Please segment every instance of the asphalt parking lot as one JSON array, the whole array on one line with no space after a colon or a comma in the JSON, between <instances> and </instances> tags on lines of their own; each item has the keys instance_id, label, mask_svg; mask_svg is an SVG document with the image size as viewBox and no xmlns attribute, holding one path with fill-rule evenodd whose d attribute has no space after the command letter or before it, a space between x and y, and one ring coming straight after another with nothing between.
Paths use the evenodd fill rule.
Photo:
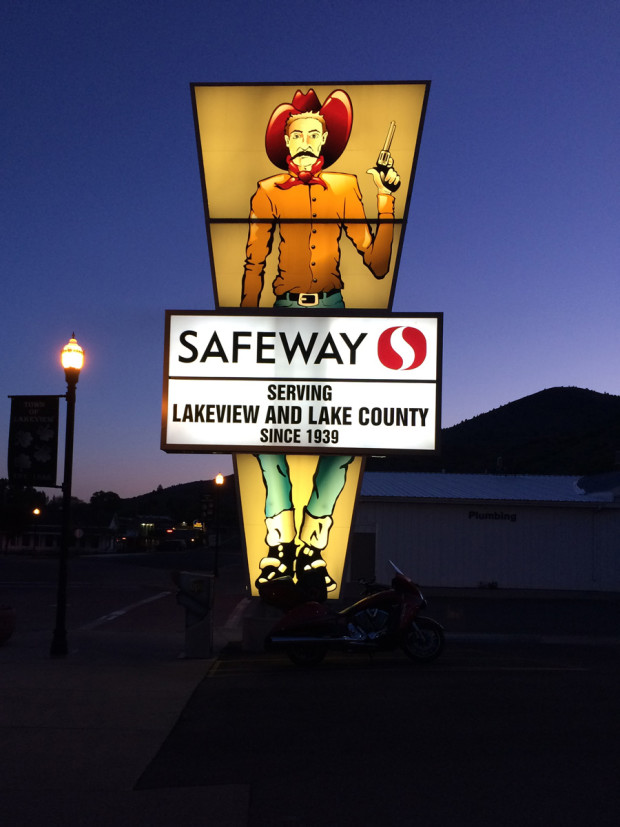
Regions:
<instances>
[{"instance_id":1,"label":"asphalt parking lot","mask_svg":"<svg viewBox=\"0 0 620 827\"><path fill-rule=\"evenodd\" d=\"M0 755L4 769L0 781L0 812L13 827L100 827L177 825L203 827L339 827L351 824L401 825L421 821L427 825L616 825L620 817L618 774L620 763L620 638L615 635L618 599L531 602L513 595L464 595L429 593L429 613L446 622L447 646L439 660L420 668L399 653L376 656L332 654L315 670L295 668L284 655L245 651L242 645L243 612L251 607L243 591L239 554L223 554L215 604L217 655L207 660L184 658L184 624L170 576L171 557L75 560L70 564L68 658L49 659L55 592L53 561L2 559L2 589L18 609L18 627L11 641L0 649Z\"/></svg>"},{"instance_id":2,"label":"asphalt parking lot","mask_svg":"<svg viewBox=\"0 0 620 827\"><path fill-rule=\"evenodd\" d=\"M159 752L137 782L136 789L240 784L249 792L248 825L323 825L423 823L427 825L613 825L620 815L620 790L617 780L620 765L619 664L617 647L504 642L449 643L441 659L427 666L414 666L399 653L370 657L363 655L332 654L320 667L308 671L291 665L283 655L247 654L233 648L222 654L195 692Z\"/></svg>"}]
</instances>

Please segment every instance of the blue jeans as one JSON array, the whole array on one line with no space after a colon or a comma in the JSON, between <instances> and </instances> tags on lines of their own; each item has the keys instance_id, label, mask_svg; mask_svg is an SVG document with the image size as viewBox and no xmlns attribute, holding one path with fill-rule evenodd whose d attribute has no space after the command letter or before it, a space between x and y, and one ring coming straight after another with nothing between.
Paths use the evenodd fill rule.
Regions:
<instances>
[{"instance_id":1,"label":"blue jeans","mask_svg":"<svg viewBox=\"0 0 620 827\"><path fill-rule=\"evenodd\" d=\"M332 515L336 502L345 484L347 469L353 458L352 456L323 455L319 458L314 476L312 493L306 509L313 517L323 517ZM292 488L288 463L285 455L277 454L257 454L266 491L265 514L267 518L293 508L292 497ZM311 310L315 308L344 309L345 305L340 291L330 296L320 299L316 305L307 306L301 305L296 301L285 298L277 298L273 307L281 308Z\"/></svg>"},{"instance_id":2,"label":"blue jeans","mask_svg":"<svg viewBox=\"0 0 620 827\"><path fill-rule=\"evenodd\" d=\"M307 512L315 517L331 517L337 500L345 485L348 466L353 460L353 456L321 455L318 460L313 480L312 492L307 505ZM266 492L265 514L268 519L284 511L293 509L292 488L288 463L285 455L275 454L262 454L257 456L261 469Z\"/></svg>"}]
</instances>

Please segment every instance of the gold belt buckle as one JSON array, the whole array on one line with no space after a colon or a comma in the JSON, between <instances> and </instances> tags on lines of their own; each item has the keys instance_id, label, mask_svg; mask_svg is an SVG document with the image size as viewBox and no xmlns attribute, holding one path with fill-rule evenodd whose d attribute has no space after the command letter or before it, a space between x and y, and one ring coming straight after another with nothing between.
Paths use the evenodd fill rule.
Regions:
<instances>
[{"instance_id":1,"label":"gold belt buckle","mask_svg":"<svg viewBox=\"0 0 620 827\"><path fill-rule=\"evenodd\" d=\"M300 293L298 300L298 305L306 307L317 306L319 302L319 297L318 293Z\"/></svg>"}]
</instances>

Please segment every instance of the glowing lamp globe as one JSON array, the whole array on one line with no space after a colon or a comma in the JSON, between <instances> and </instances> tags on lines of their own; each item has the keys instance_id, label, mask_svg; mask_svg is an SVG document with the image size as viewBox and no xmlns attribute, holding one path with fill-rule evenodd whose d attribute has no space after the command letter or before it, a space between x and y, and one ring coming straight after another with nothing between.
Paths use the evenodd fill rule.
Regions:
<instances>
[{"instance_id":1,"label":"glowing lamp globe","mask_svg":"<svg viewBox=\"0 0 620 827\"><path fill-rule=\"evenodd\" d=\"M69 371L78 375L84 363L84 351L78 343L73 335L69 342L65 345L61 353L61 362L65 372Z\"/></svg>"}]
</instances>

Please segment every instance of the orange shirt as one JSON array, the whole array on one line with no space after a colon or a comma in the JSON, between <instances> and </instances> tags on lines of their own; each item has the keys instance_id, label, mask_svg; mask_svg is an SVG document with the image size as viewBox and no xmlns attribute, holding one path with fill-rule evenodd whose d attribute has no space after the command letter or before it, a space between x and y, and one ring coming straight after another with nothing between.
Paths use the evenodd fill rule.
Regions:
<instances>
[{"instance_id":1,"label":"orange shirt","mask_svg":"<svg viewBox=\"0 0 620 827\"><path fill-rule=\"evenodd\" d=\"M393 236L394 196L377 193L379 223L374 237L367 221L356 175L324 172L319 176L327 186L299 184L284 191L275 186L290 179L287 172L260 181L251 202L250 223L243 280L241 307L257 307L264 282L265 261L272 248L276 226L280 235L278 272L272 286L276 297L286 293L314 293L342 288L339 241L343 230L363 257L364 263L379 280L389 271Z\"/></svg>"}]
</instances>

